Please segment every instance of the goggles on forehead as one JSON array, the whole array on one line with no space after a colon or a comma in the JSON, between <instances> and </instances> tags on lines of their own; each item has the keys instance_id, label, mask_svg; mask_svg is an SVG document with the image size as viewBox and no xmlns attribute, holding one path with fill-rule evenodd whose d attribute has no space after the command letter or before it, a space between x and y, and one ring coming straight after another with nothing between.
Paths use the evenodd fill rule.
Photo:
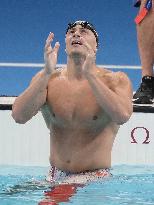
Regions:
<instances>
[{"instance_id":1,"label":"goggles on forehead","mask_svg":"<svg viewBox=\"0 0 154 205\"><path fill-rule=\"evenodd\" d=\"M68 23L68 26L66 30L66 35L68 31L77 25L80 25L84 28L91 30L95 36L97 44L97 48L99 43L98 35L95 28L94 28L93 24L90 23L86 21L76 21L73 23Z\"/></svg>"}]
</instances>

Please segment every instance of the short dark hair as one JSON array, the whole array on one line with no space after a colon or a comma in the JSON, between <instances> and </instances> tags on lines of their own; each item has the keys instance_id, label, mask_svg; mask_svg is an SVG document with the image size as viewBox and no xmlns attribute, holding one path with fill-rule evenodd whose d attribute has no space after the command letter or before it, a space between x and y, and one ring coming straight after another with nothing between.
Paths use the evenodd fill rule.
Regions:
<instances>
[{"instance_id":1,"label":"short dark hair","mask_svg":"<svg viewBox=\"0 0 154 205\"><path fill-rule=\"evenodd\" d=\"M84 28L86 28L92 31L96 39L97 46L98 48L99 43L99 39L98 34L94 26L92 25L94 24L92 24L87 21L83 21L79 20L80 21L76 21L72 23L68 23L68 26L66 30L66 35L68 31L69 30L76 26L76 25L80 25Z\"/></svg>"}]
</instances>

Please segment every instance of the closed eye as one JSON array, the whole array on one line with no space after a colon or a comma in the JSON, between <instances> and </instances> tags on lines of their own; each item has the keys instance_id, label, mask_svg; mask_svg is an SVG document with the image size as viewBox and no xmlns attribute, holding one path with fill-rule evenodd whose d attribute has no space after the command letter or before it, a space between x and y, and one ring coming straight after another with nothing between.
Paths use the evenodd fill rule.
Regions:
<instances>
[{"instance_id":1,"label":"closed eye","mask_svg":"<svg viewBox=\"0 0 154 205\"><path fill-rule=\"evenodd\" d=\"M88 32L89 31L85 28L82 28L78 31L82 34L87 34ZM68 33L70 34L74 34L76 31L75 27L74 29L72 29L74 28L70 29Z\"/></svg>"},{"instance_id":2,"label":"closed eye","mask_svg":"<svg viewBox=\"0 0 154 205\"><path fill-rule=\"evenodd\" d=\"M71 34L72 34L76 31L73 29L72 29L68 32Z\"/></svg>"},{"instance_id":3,"label":"closed eye","mask_svg":"<svg viewBox=\"0 0 154 205\"><path fill-rule=\"evenodd\" d=\"M81 29L80 32L83 33L87 33L88 32L87 29Z\"/></svg>"}]
</instances>

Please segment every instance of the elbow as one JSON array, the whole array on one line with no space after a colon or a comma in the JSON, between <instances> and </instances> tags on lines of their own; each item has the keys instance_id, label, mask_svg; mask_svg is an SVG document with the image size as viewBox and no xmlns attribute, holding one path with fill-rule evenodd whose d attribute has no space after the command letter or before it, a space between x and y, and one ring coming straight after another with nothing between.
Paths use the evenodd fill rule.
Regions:
<instances>
[{"instance_id":1,"label":"elbow","mask_svg":"<svg viewBox=\"0 0 154 205\"><path fill-rule=\"evenodd\" d=\"M131 109L127 111L122 113L119 118L117 122L117 124L122 125L127 122L130 118L132 114L133 110Z\"/></svg>"},{"instance_id":2,"label":"elbow","mask_svg":"<svg viewBox=\"0 0 154 205\"><path fill-rule=\"evenodd\" d=\"M24 124L27 122L21 117L23 116L20 116L17 112L17 110L16 112L14 108L12 111L12 117L15 121L16 123L20 124Z\"/></svg>"},{"instance_id":3,"label":"elbow","mask_svg":"<svg viewBox=\"0 0 154 205\"><path fill-rule=\"evenodd\" d=\"M122 125L126 123L130 118L130 115L122 115L118 121L117 120L117 124Z\"/></svg>"}]
</instances>

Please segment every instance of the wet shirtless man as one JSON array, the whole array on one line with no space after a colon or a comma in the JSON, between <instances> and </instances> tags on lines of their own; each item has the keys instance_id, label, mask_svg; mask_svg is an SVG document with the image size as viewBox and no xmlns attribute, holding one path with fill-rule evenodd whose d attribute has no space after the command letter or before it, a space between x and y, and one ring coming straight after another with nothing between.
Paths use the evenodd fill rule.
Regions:
<instances>
[{"instance_id":1,"label":"wet shirtless man","mask_svg":"<svg viewBox=\"0 0 154 205\"><path fill-rule=\"evenodd\" d=\"M47 126L50 131L50 160L51 166L50 181L59 180L65 181L66 178L72 176L77 180L79 176L89 176L92 180L96 177L103 177L109 174L107 169L111 167L111 154L112 146L120 125L128 121L132 113L132 90L130 81L124 73L120 72L112 72L104 68L100 68L96 66L95 62L98 45L98 36L96 31L92 24L84 21L77 21L68 25L65 38L67 58L67 64L65 68L56 69L57 57L58 51L60 46L58 41L53 48L51 45L55 34L50 33L46 41L44 52L45 66L40 72L36 74L28 88L18 97L17 97L13 106L12 115L17 123L25 123L33 117L40 109L45 120Z\"/></svg>"}]
</instances>

